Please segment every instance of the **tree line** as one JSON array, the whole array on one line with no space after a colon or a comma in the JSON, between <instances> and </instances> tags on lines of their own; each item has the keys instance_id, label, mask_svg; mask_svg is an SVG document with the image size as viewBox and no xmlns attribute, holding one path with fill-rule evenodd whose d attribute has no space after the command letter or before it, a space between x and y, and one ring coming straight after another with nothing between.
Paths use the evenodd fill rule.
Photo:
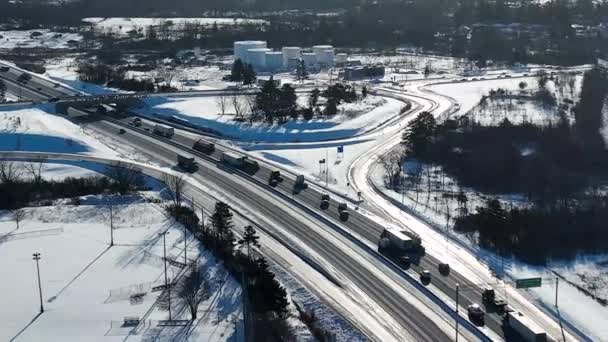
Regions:
<instances>
[{"instance_id":1,"label":"tree line","mask_svg":"<svg viewBox=\"0 0 608 342\"><path fill-rule=\"evenodd\" d=\"M107 192L127 193L133 191L145 189L144 177L141 171L135 167L120 163L108 166L105 171L106 176L74 177L67 177L61 180L47 180L42 177L44 170L44 160L26 163L19 163L0 160L0 193L4 194L0 198L0 209L15 210L33 204L38 205L58 198L73 198L88 195L101 194Z\"/></svg>"},{"instance_id":2,"label":"tree line","mask_svg":"<svg viewBox=\"0 0 608 342\"><path fill-rule=\"evenodd\" d=\"M176 220L182 224L209 250L220 260L231 275L241 284L245 303L245 321L248 333L248 340L262 341L271 340L288 340L292 337L286 322L288 301L286 291L277 280L270 268L267 260L256 252L256 248L260 247L259 240L256 230L253 226L246 226L241 238L237 239L234 232L235 228L232 211L229 205L218 201L210 218L210 224L201 221L193 210L183 204L183 193L184 179L179 176L169 176L164 180L171 194L172 202L166 209Z\"/></svg>"},{"instance_id":3,"label":"tree line","mask_svg":"<svg viewBox=\"0 0 608 342\"><path fill-rule=\"evenodd\" d=\"M464 213L456 220L455 229L462 232L478 232L481 246L496 249L500 252L527 258L571 257L576 250L594 252L603 250L598 238L608 235L608 230L601 224L605 199L601 191L601 184L605 181L608 170L608 156L600 130L603 125L603 108L608 89L608 77L602 70L592 70L585 74L580 101L574 109L576 120L572 125L564 115L558 123L542 127L527 123L515 125L505 119L497 126L484 126L465 120L448 120L439 124L429 112L422 113L409 124L402 136L406 157L432 166L438 166L461 185L491 194L518 193L526 195L532 206L526 209L517 208L509 210L501 209L499 201L492 201L476 209L476 213ZM401 169L394 167L393 178L398 182ZM396 158L391 164L400 165L404 160Z\"/></svg>"}]
</instances>

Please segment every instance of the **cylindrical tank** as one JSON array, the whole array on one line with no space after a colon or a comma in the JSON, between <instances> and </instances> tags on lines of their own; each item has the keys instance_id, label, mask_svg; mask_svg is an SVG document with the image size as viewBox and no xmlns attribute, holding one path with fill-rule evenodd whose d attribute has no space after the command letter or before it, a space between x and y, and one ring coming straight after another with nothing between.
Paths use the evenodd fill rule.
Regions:
<instances>
[{"instance_id":1,"label":"cylindrical tank","mask_svg":"<svg viewBox=\"0 0 608 342\"><path fill-rule=\"evenodd\" d=\"M317 61L320 65L325 66L333 66L334 62L334 51L335 50L332 49L328 50L324 50L316 54L317 56Z\"/></svg>"},{"instance_id":2,"label":"cylindrical tank","mask_svg":"<svg viewBox=\"0 0 608 342\"><path fill-rule=\"evenodd\" d=\"M316 53L312 52L306 52L308 53L303 53L302 52L301 57L306 67L311 67L317 64L317 57Z\"/></svg>"},{"instance_id":3,"label":"cylindrical tank","mask_svg":"<svg viewBox=\"0 0 608 342\"><path fill-rule=\"evenodd\" d=\"M244 63L249 63L248 59L248 50L253 49L266 48L268 44L264 41L235 41L234 44L234 60L241 59Z\"/></svg>"},{"instance_id":4,"label":"cylindrical tank","mask_svg":"<svg viewBox=\"0 0 608 342\"><path fill-rule=\"evenodd\" d=\"M286 66L287 69L291 70L296 69L300 60L300 58L290 58L292 59L288 59Z\"/></svg>"},{"instance_id":5,"label":"cylindrical tank","mask_svg":"<svg viewBox=\"0 0 608 342\"><path fill-rule=\"evenodd\" d=\"M283 56L283 62L285 67L288 67L290 63L290 59L291 60L300 58L301 51L301 47L284 47L282 48Z\"/></svg>"},{"instance_id":6,"label":"cylindrical tank","mask_svg":"<svg viewBox=\"0 0 608 342\"><path fill-rule=\"evenodd\" d=\"M254 49L249 49L247 53L247 63L251 64L256 71L263 70L266 68L266 53L272 50L265 48L256 48Z\"/></svg>"},{"instance_id":7,"label":"cylindrical tank","mask_svg":"<svg viewBox=\"0 0 608 342\"><path fill-rule=\"evenodd\" d=\"M323 51L330 50L334 50L333 46L329 45L315 45L317 46L313 46L312 49L314 53L319 54L323 52Z\"/></svg>"},{"instance_id":8,"label":"cylindrical tank","mask_svg":"<svg viewBox=\"0 0 608 342\"><path fill-rule=\"evenodd\" d=\"M335 63L346 63L348 60L348 55L345 53L339 53L335 55Z\"/></svg>"},{"instance_id":9,"label":"cylindrical tank","mask_svg":"<svg viewBox=\"0 0 608 342\"><path fill-rule=\"evenodd\" d=\"M266 52L266 57L265 55L266 62L265 66L267 71L276 71L282 69L284 64L283 61L283 56L284 58L283 52L273 51L269 52Z\"/></svg>"}]
</instances>

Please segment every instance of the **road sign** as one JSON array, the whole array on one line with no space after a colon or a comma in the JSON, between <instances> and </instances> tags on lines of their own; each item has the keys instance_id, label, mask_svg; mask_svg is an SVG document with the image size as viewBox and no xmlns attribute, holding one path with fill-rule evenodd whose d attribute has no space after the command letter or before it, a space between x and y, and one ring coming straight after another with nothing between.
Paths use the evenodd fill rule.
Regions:
<instances>
[{"instance_id":1,"label":"road sign","mask_svg":"<svg viewBox=\"0 0 608 342\"><path fill-rule=\"evenodd\" d=\"M537 278L533 278L517 279L516 282L516 288L525 288L540 287L542 282L541 278L539 277Z\"/></svg>"}]
</instances>

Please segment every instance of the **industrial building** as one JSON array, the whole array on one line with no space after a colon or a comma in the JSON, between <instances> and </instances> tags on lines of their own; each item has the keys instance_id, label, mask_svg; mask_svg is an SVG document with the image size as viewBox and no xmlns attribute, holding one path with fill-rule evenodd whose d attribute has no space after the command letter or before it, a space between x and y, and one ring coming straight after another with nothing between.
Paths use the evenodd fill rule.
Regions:
<instances>
[{"instance_id":1,"label":"industrial building","mask_svg":"<svg viewBox=\"0 0 608 342\"><path fill-rule=\"evenodd\" d=\"M385 77L385 67L381 66L366 66L364 67L349 67L345 68L343 72L340 76L345 80L350 80L348 81L370 78L376 79Z\"/></svg>"},{"instance_id":2,"label":"industrial building","mask_svg":"<svg viewBox=\"0 0 608 342\"><path fill-rule=\"evenodd\" d=\"M283 70L292 70L296 68L299 61L303 61L305 66L311 69L332 67L337 63L343 63L347 61L347 54L337 54L336 56L334 47L330 45L317 45L312 47L312 51L303 52L302 48L290 46L281 48L281 51L274 51L267 48L267 42L263 41L238 41L234 43L234 60L241 59L243 62L251 64L256 71L261 72L275 72Z\"/></svg>"}]
</instances>

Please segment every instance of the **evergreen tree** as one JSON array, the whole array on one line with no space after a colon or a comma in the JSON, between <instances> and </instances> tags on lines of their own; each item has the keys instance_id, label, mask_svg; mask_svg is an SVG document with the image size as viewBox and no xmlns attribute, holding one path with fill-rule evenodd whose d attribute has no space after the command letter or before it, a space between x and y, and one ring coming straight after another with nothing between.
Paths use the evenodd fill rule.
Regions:
<instances>
[{"instance_id":1,"label":"evergreen tree","mask_svg":"<svg viewBox=\"0 0 608 342\"><path fill-rule=\"evenodd\" d=\"M320 90L318 88L314 88L311 92L310 96L308 100L309 108L312 109L317 107L320 94L321 94Z\"/></svg>"},{"instance_id":2,"label":"evergreen tree","mask_svg":"<svg viewBox=\"0 0 608 342\"><path fill-rule=\"evenodd\" d=\"M233 231L233 224L232 219L233 215L230 210L230 207L226 203L222 202L217 202L215 206L215 211L211 217L212 223L221 246L227 252L232 252L232 248L235 243L235 239Z\"/></svg>"},{"instance_id":3,"label":"evergreen tree","mask_svg":"<svg viewBox=\"0 0 608 342\"><path fill-rule=\"evenodd\" d=\"M430 145L433 141L437 126L435 119L431 113L427 112L423 112L409 123L403 135L403 143L406 147L408 153L410 153L413 157L423 159L428 158L427 154L429 151Z\"/></svg>"},{"instance_id":4,"label":"evergreen tree","mask_svg":"<svg viewBox=\"0 0 608 342\"><path fill-rule=\"evenodd\" d=\"M328 116L332 116L336 115L338 110L337 108L337 104L336 100L332 97L333 98L328 98L326 105L325 111L325 115Z\"/></svg>"},{"instance_id":5,"label":"evergreen tree","mask_svg":"<svg viewBox=\"0 0 608 342\"><path fill-rule=\"evenodd\" d=\"M297 119L298 114L297 107L297 96L293 87L288 84L284 84L280 90L279 95L279 104L282 117L289 115L293 119Z\"/></svg>"},{"instance_id":6,"label":"evergreen tree","mask_svg":"<svg viewBox=\"0 0 608 342\"><path fill-rule=\"evenodd\" d=\"M265 82L263 87L257 95L255 100L256 108L263 113L267 122L272 123L277 115L278 104L279 102L280 92L277 88L272 76L269 81Z\"/></svg>"},{"instance_id":7,"label":"evergreen tree","mask_svg":"<svg viewBox=\"0 0 608 342\"><path fill-rule=\"evenodd\" d=\"M256 262L256 269L255 282L250 291L252 304L254 308L258 313L265 314L269 312L275 312L279 317L283 317L287 312L288 301L285 289L279 284L274 275L269 269L267 261L261 256Z\"/></svg>"},{"instance_id":8,"label":"evergreen tree","mask_svg":"<svg viewBox=\"0 0 608 342\"><path fill-rule=\"evenodd\" d=\"M244 64L241 59L236 59L233 64L231 73L230 78L231 81L236 82L243 82L245 70L245 68Z\"/></svg>"},{"instance_id":9,"label":"evergreen tree","mask_svg":"<svg viewBox=\"0 0 608 342\"><path fill-rule=\"evenodd\" d=\"M367 86L363 86L361 92L361 94L362 98L366 98L369 92Z\"/></svg>"},{"instance_id":10,"label":"evergreen tree","mask_svg":"<svg viewBox=\"0 0 608 342\"><path fill-rule=\"evenodd\" d=\"M3 80L0 80L0 104L2 101L3 103L5 99L6 89L6 85Z\"/></svg>"},{"instance_id":11,"label":"evergreen tree","mask_svg":"<svg viewBox=\"0 0 608 342\"><path fill-rule=\"evenodd\" d=\"M259 240L259 236L257 236L257 233L255 229L250 225L245 227L245 231L242 239L240 239L238 243L241 245L246 246L247 250L247 255L249 259L251 259L251 255L250 250L252 246L256 247L260 247Z\"/></svg>"},{"instance_id":12,"label":"evergreen tree","mask_svg":"<svg viewBox=\"0 0 608 342\"><path fill-rule=\"evenodd\" d=\"M250 64L246 64L244 65L243 76L243 84L246 85L252 85L256 82L257 78L257 76L252 65Z\"/></svg>"},{"instance_id":13,"label":"evergreen tree","mask_svg":"<svg viewBox=\"0 0 608 342\"><path fill-rule=\"evenodd\" d=\"M297 80L301 81L308 79L308 75L309 75L304 61L303 59L299 59L296 66L296 76Z\"/></svg>"}]
</instances>

